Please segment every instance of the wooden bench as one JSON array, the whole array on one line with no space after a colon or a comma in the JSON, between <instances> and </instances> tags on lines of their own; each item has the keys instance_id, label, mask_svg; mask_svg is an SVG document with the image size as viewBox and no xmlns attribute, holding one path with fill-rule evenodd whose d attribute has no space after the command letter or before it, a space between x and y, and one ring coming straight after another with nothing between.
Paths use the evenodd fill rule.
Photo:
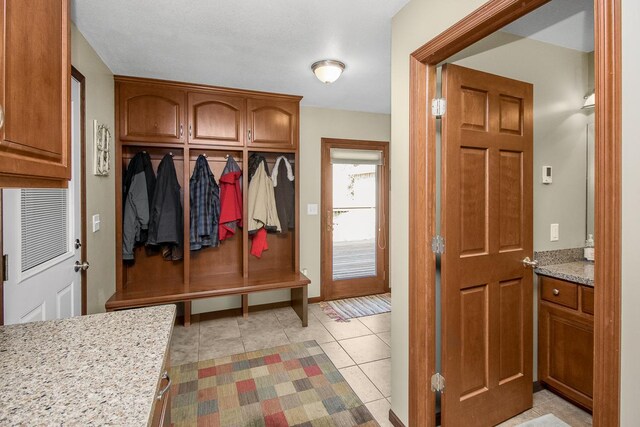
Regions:
<instances>
[{"instance_id":1,"label":"wooden bench","mask_svg":"<svg viewBox=\"0 0 640 427\"><path fill-rule=\"evenodd\" d=\"M163 304L185 302L185 325L190 324L190 302L194 300L231 295L242 295L242 311L244 316L248 316L248 294L256 292L284 289L291 289L291 305L301 320L304 327L308 326L308 285L311 281L301 273L272 273L266 272L259 278L246 278L236 275L218 275L193 281L186 286L181 283L164 282L152 285L130 284L123 290L114 294L105 304L107 311Z\"/></svg>"}]
</instances>

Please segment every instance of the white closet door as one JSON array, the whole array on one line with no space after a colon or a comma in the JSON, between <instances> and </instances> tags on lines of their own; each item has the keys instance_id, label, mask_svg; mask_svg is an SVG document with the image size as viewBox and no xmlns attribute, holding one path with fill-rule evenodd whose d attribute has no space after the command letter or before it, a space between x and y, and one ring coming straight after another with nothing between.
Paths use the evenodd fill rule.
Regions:
<instances>
[{"instance_id":1,"label":"white closet door","mask_svg":"<svg viewBox=\"0 0 640 427\"><path fill-rule=\"evenodd\" d=\"M72 178L67 189L19 189L3 190L3 234L4 252L8 257L8 279L4 285L4 324L11 324L71 317L81 315L81 273L74 270L75 263L80 260L81 252L74 242L81 237L80 182L80 84L72 78Z\"/></svg>"}]
</instances>

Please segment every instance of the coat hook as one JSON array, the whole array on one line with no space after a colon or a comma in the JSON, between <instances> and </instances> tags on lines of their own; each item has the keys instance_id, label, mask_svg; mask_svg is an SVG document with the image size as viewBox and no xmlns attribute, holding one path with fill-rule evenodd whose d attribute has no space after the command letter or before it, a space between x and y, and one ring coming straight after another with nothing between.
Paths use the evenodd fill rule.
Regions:
<instances>
[{"instance_id":1,"label":"coat hook","mask_svg":"<svg viewBox=\"0 0 640 427\"><path fill-rule=\"evenodd\" d=\"M225 154L225 159L228 160L230 156L228 153L226 156Z\"/></svg>"},{"instance_id":2,"label":"coat hook","mask_svg":"<svg viewBox=\"0 0 640 427\"><path fill-rule=\"evenodd\" d=\"M174 156L173 152L169 152L169 154L171 157L175 157Z\"/></svg>"},{"instance_id":3,"label":"coat hook","mask_svg":"<svg viewBox=\"0 0 640 427\"><path fill-rule=\"evenodd\" d=\"M208 154L207 153L203 153L203 156L206 158L208 158Z\"/></svg>"}]
</instances>

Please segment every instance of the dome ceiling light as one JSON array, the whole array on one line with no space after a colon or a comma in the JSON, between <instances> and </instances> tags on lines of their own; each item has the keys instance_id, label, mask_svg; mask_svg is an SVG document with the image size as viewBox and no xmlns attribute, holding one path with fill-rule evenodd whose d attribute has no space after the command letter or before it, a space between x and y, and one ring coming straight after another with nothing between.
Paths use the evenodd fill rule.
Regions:
<instances>
[{"instance_id":1,"label":"dome ceiling light","mask_svg":"<svg viewBox=\"0 0 640 427\"><path fill-rule=\"evenodd\" d=\"M328 84L335 82L340 76L345 68L345 64L339 61L335 60L323 60L315 62L311 66L311 68L317 78L323 83Z\"/></svg>"}]
</instances>

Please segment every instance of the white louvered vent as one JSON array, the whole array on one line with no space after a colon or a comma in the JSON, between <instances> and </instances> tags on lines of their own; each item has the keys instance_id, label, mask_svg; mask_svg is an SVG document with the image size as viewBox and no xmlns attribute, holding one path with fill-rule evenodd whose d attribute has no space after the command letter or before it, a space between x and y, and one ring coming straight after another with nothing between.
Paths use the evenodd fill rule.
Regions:
<instances>
[{"instance_id":1,"label":"white louvered vent","mask_svg":"<svg viewBox=\"0 0 640 427\"><path fill-rule=\"evenodd\" d=\"M21 269L23 273L30 269L66 253L68 249L68 210L67 189L23 189L21 193L21 236L22 240L21 255Z\"/></svg>"}]
</instances>

